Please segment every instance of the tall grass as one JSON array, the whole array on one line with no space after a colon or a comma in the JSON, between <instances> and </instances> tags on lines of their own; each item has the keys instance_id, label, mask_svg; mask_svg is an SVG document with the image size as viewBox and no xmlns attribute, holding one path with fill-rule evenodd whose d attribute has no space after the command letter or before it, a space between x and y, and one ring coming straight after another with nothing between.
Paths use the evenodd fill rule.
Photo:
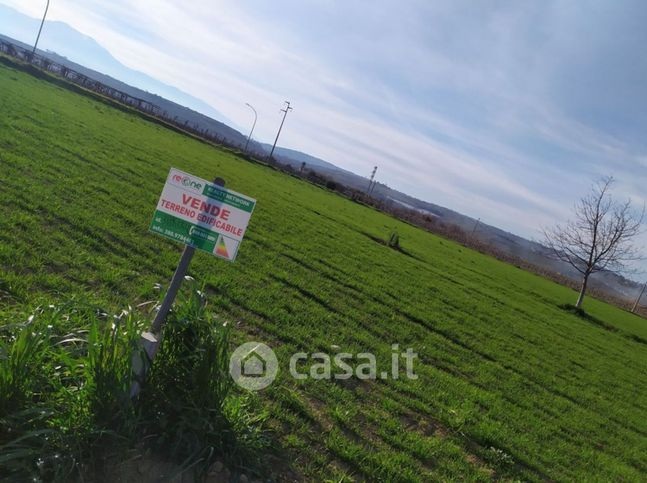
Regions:
<instances>
[{"instance_id":1,"label":"tall grass","mask_svg":"<svg viewBox=\"0 0 647 483\"><path fill-rule=\"evenodd\" d=\"M36 461L43 452L44 447L52 432L43 423L52 412L50 408L40 402L46 383L46 378L42 368L51 348L49 343L48 327L43 325L40 319L32 316L26 322L3 327L0 333L0 477L18 479L25 474L25 461Z\"/></svg>"},{"instance_id":2,"label":"tall grass","mask_svg":"<svg viewBox=\"0 0 647 483\"><path fill-rule=\"evenodd\" d=\"M132 428L135 421L135 414L124 390L131 378L130 356L135 346L139 323L132 315L123 314L111 318L101 311L77 300L62 305L37 308L26 323L0 326L0 345L2 352L0 359L0 453L0 475L20 481L28 479L65 481L82 468L102 446L114 446L111 441L122 437L121 433L126 426Z\"/></svg>"},{"instance_id":3,"label":"tall grass","mask_svg":"<svg viewBox=\"0 0 647 483\"><path fill-rule=\"evenodd\" d=\"M36 309L26 322L0 326L0 478L16 481L64 481L101 471L101 461L119 460L118 455L147 441L168 457L204 473L215 458L240 463L243 453L250 454L266 445L262 424L263 418L250 413L254 408L247 400L232 392L232 382L228 373L230 329L208 313L201 292L194 287L172 311L161 347L139 399L133 400L128 396L133 377L133 354L137 355L139 334L149 325L149 314L129 308L116 315L108 315L104 311L78 301Z\"/></svg>"},{"instance_id":4,"label":"tall grass","mask_svg":"<svg viewBox=\"0 0 647 483\"><path fill-rule=\"evenodd\" d=\"M139 336L144 328L142 321L134 316L131 308L114 317L111 324L92 324L88 333L87 344L87 362L84 366L85 372L84 376L87 383L88 402L91 412L100 424L107 425L112 427L122 425L132 420L135 409L129 396L130 386L133 380L132 354L138 351L138 344Z\"/></svg>"},{"instance_id":5,"label":"tall grass","mask_svg":"<svg viewBox=\"0 0 647 483\"><path fill-rule=\"evenodd\" d=\"M38 388L37 381L40 375L40 369L49 349L47 342L48 336L39 322L31 317L27 322L8 329L4 336L0 338L0 414L8 414L20 409Z\"/></svg>"},{"instance_id":6,"label":"tall grass","mask_svg":"<svg viewBox=\"0 0 647 483\"><path fill-rule=\"evenodd\" d=\"M206 310L206 301L202 292L194 287L187 298L179 304L169 318L161 345L152 367L150 380L142 392L143 410L149 435L154 436L157 447L168 456L193 467L200 473L204 473L216 458L224 459L236 466L249 459L268 444L261 429L266 416L255 407L250 406L249 397L241 396L233 392L233 382L228 371L229 365L231 328Z\"/></svg>"}]
</instances>

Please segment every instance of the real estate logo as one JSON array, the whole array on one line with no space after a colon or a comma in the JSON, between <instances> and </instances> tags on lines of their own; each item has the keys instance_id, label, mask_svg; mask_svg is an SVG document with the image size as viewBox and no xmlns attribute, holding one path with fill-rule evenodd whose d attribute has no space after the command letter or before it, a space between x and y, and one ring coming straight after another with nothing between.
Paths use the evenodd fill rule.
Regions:
<instances>
[{"instance_id":1,"label":"real estate logo","mask_svg":"<svg viewBox=\"0 0 647 483\"><path fill-rule=\"evenodd\" d=\"M272 350L267 345L257 342L248 342L238 347L233 353L230 359L229 371L233 379L238 385L247 390L256 391L261 390L269 386L275 380L278 370L278 361L276 356Z\"/></svg>"},{"instance_id":2,"label":"real estate logo","mask_svg":"<svg viewBox=\"0 0 647 483\"><path fill-rule=\"evenodd\" d=\"M360 380L399 379L401 370L405 369L405 377L410 380L418 379L413 366L418 355L411 347L401 351L400 344L391 344L390 369L378 371L377 356L371 352L352 353L339 351L339 346L330 346L334 351L333 355L320 352L310 354L302 352L293 353L289 361L289 374L296 380L310 379L315 380L343 380L355 377ZM252 391L264 390L274 381L278 372L278 361L274 352L265 344L258 342L248 342L238 347L231 356L229 367L231 377L242 388ZM405 367L401 368L402 361Z\"/></svg>"},{"instance_id":3,"label":"real estate logo","mask_svg":"<svg viewBox=\"0 0 647 483\"><path fill-rule=\"evenodd\" d=\"M171 176L171 181L175 184L180 185L186 188L191 189L197 192L201 192L203 188L203 183L193 179L188 176L176 173Z\"/></svg>"}]
</instances>

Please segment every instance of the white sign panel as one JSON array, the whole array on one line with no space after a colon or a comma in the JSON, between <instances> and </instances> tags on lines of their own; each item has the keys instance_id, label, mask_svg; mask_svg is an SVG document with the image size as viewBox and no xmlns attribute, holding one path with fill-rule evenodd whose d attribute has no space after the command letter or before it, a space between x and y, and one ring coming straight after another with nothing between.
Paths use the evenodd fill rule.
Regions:
<instances>
[{"instance_id":1,"label":"white sign panel","mask_svg":"<svg viewBox=\"0 0 647 483\"><path fill-rule=\"evenodd\" d=\"M234 261L257 200L214 184L176 169L171 168L158 203L150 228L153 232L173 239L231 261Z\"/></svg>"}]
</instances>

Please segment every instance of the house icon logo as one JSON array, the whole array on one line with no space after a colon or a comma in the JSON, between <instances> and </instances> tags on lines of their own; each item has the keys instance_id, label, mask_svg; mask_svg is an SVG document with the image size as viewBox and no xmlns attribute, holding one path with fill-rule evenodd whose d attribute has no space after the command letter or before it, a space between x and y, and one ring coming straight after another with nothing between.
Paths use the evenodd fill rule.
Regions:
<instances>
[{"instance_id":1,"label":"house icon logo","mask_svg":"<svg viewBox=\"0 0 647 483\"><path fill-rule=\"evenodd\" d=\"M233 353L230 359L229 370L233 379L237 384L245 389L253 391L261 390L269 386L274 380L278 371L278 362L275 354L267 345L257 342L248 342L238 347Z\"/></svg>"}]
</instances>

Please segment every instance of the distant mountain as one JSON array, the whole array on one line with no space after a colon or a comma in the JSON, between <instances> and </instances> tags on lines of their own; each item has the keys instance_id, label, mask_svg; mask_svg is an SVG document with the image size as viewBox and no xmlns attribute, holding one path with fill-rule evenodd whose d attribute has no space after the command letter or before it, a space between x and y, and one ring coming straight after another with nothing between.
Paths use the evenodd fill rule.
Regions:
<instances>
[{"instance_id":1,"label":"distant mountain","mask_svg":"<svg viewBox=\"0 0 647 483\"><path fill-rule=\"evenodd\" d=\"M111 77L143 91L155 94L224 123L232 124L225 116L208 104L176 88L163 83L141 72L129 68L119 62L103 47L92 38L79 32L63 22L53 21L46 21L39 43L39 50L54 52L70 61ZM41 21L25 15L7 6L0 4L0 34L22 42L32 47ZM24 32L33 32L33 38L27 38Z\"/></svg>"}]
</instances>

